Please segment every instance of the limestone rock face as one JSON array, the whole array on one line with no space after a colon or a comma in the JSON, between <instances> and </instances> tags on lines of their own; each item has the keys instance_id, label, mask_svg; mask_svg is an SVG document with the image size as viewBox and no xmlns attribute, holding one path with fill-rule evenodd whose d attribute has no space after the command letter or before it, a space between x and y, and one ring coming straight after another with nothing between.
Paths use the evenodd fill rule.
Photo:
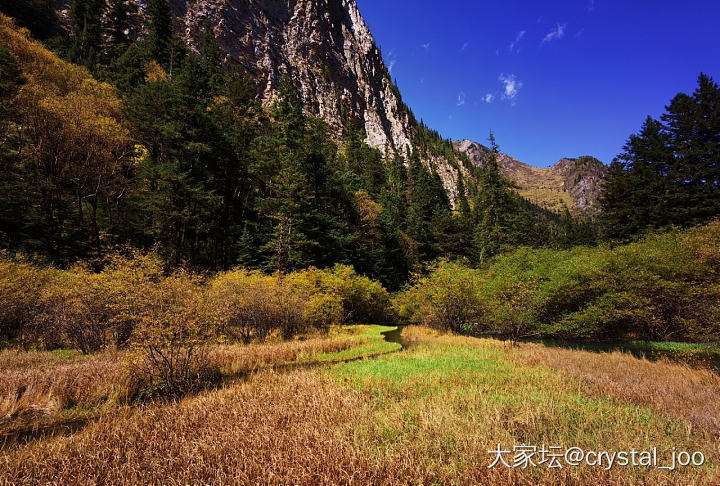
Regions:
<instances>
[{"instance_id":1,"label":"limestone rock face","mask_svg":"<svg viewBox=\"0 0 720 486\"><path fill-rule=\"evenodd\" d=\"M538 168L524 163L508 155L499 153L498 160L502 173L518 185L520 194L533 202L555 211L569 210L577 216L586 217L594 216L599 210L599 197L602 183L607 173L607 167L593 157L585 156L577 158L564 158L548 168ZM472 165L481 166L489 152L487 147L467 139L453 142L454 147L467 155Z\"/></svg>"},{"instance_id":2,"label":"limestone rock face","mask_svg":"<svg viewBox=\"0 0 720 486\"><path fill-rule=\"evenodd\" d=\"M225 54L246 68L254 80L263 103L270 104L274 100L282 76L286 74L291 78L303 101L307 113L328 122L339 140L342 134L343 122L350 115L364 123L368 144L385 152L389 149L404 153L411 145L413 130L409 114L391 80L379 50L354 0L169 0L177 30L193 48L208 20Z\"/></svg>"}]
</instances>

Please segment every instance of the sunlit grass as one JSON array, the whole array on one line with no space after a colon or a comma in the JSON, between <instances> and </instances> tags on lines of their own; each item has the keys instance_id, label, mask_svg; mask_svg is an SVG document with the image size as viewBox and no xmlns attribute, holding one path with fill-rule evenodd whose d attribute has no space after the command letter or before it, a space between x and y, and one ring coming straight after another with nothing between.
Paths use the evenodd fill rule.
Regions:
<instances>
[{"instance_id":1,"label":"sunlit grass","mask_svg":"<svg viewBox=\"0 0 720 486\"><path fill-rule=\"evenodd\" d=\"M125 352L108 352L87 356L74 351L32 351L0 350L0 434L12 434L29 429L51 426L81 417L88 418L132 402L132 383L123 364L126 356ZM400 345L385 342L381 333L394 327L372 326L333 326L328 334L310 334L302 339L243 345L236 344L213 346L209 353L210 362L224 378L230 379L268 368L311 365L327 361L339 361L396 350Z\"/></svg>"},{"instance_id":2,"label":"sunlit grass","mask_svg":"<svg viewBox=\"0 0 720 486\"><path fill-rule=\"evenodd\" d=\"M70 437L48 438L0 452L0 476L12 483L59 483L306 484L638 484L718 484L717 455L714 437L677 410L665 410L623 392L623 387L652 380L671 399L684 381L720 391L707 373L664 363L651 363L618 353L599 354L546 348L535 344L511 346L500 341L444 335L424 328L406 328L402 336L415 345L398 352L399 344L384 342L382 333L394 327L369 325L332 328L328 334L301 341L247 347L247 359L314 362L319 366L279 372L268 366L247 379L173 403L118 408ZM660 452L673 448L703 451L709 461L701 468L688 468L671 473L650 468L616 468L611 471L585 467L551 470L541 467L525 470L487 467L491 459L487 451L500 443L508 448L519 444L558 446L613 451L657 447ZM594 382L582 372L584 364L605 381ZM616 368L629 380L620 383Z\"/></svg>"},{"instance_id":3,"label":"sunlit grass","mask_svg":"<svg viewBox=\"0 0 720 486\"><path fill-rule=\"evenodd\" d=\"M411 449L448 474L467 474L487 457L487 450L495 444L580 446L586 449L621 450L658 448L661 452L673 449L703 450L708 457L714 453L714 446L707 436L694 434L685 420L661 415L647 407L606 395L594 394L584 382L545 366L523 366L508 360L511 354L523 352L489 340L450 338L451 342L436 338L427 338L426 342L402 352L367 361L357 361L331 367L326 373L337 382L371 397L374 409L373 421L357 425L356 434L361 442L373 444L374 453L381 457ZM654 471L636 469L613 473L612 477L640 478L661 477ZM704 469L684 472L692 477L713 476L715 460L711 457ZM542 471L529 472L542 477Z\"/></svg>"},{"instance_id":4,"label":"sunlit grass","mask_svg":"<svg viewBox=\"0 0 720 486\"><path fill-rule=\"evenodd\" d=\"M382 333L396 329L396 326L362 325L340 326L332 330L329 337L338 336L345 336L349 335L357 344L340 351L328 353L319 353L314 358L319 361L341 361L370 356L396 351L402 348L400 344L386 341Z\"/></svg>"}]
</instances>

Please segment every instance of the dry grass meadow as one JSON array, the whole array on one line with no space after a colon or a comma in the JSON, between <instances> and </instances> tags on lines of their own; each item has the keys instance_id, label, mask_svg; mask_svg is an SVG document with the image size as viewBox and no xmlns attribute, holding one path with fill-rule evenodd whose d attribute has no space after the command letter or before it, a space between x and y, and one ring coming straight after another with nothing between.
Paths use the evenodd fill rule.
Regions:
<instances>
[{"instance_id":1,"label":"dry grass meadow","mask_svg":"<svg viewBox=\"0 0 720 486\"><path fill-rule=\"evenodd\" d=\"M720 379L713 374L665 362L650 363L620 353L600 354L546 348L533 344L509 345L500 341L443 335L420 327L405 327L402 338L412 345L401 351L380 334L393 328L377 326L336 327L327 336L276 344L218 347L213 354L227 378L220 386L177 401L139 404L121 400L117 355L83 356L4 352L0 366L1 422L7 437L24 427L61 423L72 415L88 417L81 425L52 433L27 434L22 441L7 440L0 452L0 484L542 484L546 485L581 484L720 484L717 465L719 454ZM586 466L560 469L488 467L492 458L487 451L497 445L550 445L612 451L650 448L704 451L706 465L667 471L646 467L616 467L609 471Z\"/></svg>"}]
</instances>

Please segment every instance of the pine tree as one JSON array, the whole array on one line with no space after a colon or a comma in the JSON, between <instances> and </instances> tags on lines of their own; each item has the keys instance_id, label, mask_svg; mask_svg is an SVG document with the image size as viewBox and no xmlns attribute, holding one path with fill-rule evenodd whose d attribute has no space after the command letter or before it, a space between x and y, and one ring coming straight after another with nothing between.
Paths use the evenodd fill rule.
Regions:
<instances>
[{"instance_id":1,"label":"pine tree","mask_svg":"<svg viewBox=\"0 0 720 486\"><path fill-rule=\"evenodd\" d=\"M511 181L502 175L497 159L500 147L496 144L492 131L489 138L491 151L486 158L479 172L477 196L474 209L475 213L476 229L475 241L478 251L479 262L482 262L494 255L510 244L514 243L516 234L515 219L519 212L517 200L512 191L515 186Z\"/></svg>"},{"instance_id":2,"label":"pine tree","mask_svg":"<svg viewBox=\"0 0 720 486\"><path fill-rule=\"evenodd\" d=\"M284 76L281 81L277 100L272 108L275 129L277 134L277 148L275 154L278 158L279 171L271 180L270 195L261 201L261 212L269 218L272 224L269 241L264 245L264 249L270 252L269 268L284 273L311 263L317 242L310 239L308 233L311 229L309 223L314 217L314 195L304 167L301 150L307 121L302 111L302 105L288 77Z\"/></svg>"},{"instance_id":3,"label":"pine tree","mask_svg":"<svg viewBox=\"0 0 720 486\"><path fill-rule=\"evenodd\" d=\"M443 257L451 259L466 259L472 262L475 256L473 241L474 227L472 210L468 201L465 187L464 178L459 171L456 187L456 208L452 213L442 212L436 214L432 220L433 237L437 244L437 250Z\"/></svg>"},{"instance_id":4,"label":"pine tree","mask_svg":"<svg viewBox=\"0 0 720 486\"><path fill-rule=\"evenodd\" d=\"M603 236L611 238L626 238L644 231L669 225L685 226L706 221L720 214L720 88L708 76L700 75L697 89L693 95L679 94L674 97L662 118L664 124L648 117L639 133L630 137L622 153L612 165L601 198L601 223Z\"/></svg>"},{"instance_id":5,"label":"pine tree","mask_svg":"<svg viewBox=\"0 0 720 486\"><path fill-rule=\"evenodd\" d=\"M358 179L355 189L363 189L376 199L379 195L386 181L386 176L382 153L378 150L367 145L364 140L365 136L364 130L358 127L356 120L348 119L345 124L346 129L344 138L345 148L344 153L345 169L350 173L345 177Z\"/></svg>"},{"instance_id":6,"label":"pine tree","mask_svg":"<svg viewBox=\"0 0 720 486\"><path fill-rule=\"evenodd\" d=\"M406 223L407 209L408 177L407 171L403 159L398 156L390 156L386 162L387 166L386 174L386 182L381 192L380 201L383 207L382 213L382 217L385 227L389 229L391 234L396 234L404 228Z\"/></svg>"},{"instance_id":7,"label":"pine tree","mask_svg":"<svg viewBox=\"0 0 720 486\"><path fill-rule=\"evenodd\" d=\"M707 75L701 74L698 79L698 86L693 95L678 94L671 102L662 118L669 136L674 156L668 168L667 175L673 187L672 198L669 207L672 223L682 225L705 221L720 213L720 87Z\"/></svg>"},{"instance_id":8,"label":"pine tree","mask_svg":"<svg viewBox=\"0 0 720 486\"><path fill-rule=\"evenodd\" d=\"M298 150L303 139L303 135L306 127L306 118L303 113L303 105L296 92L289 77L285 75L281 79L275 104L273 105L272 112L282 143L290 150Z\"/></svg>"},{"instance_id":9,"label":"pine tree","mask_svg":"<svg viewBox=\"0 0 720 486\"><path fill-rule=\"evenodd\" d=\"M433 228L437 216L450 216L450 205L447 194L439 177L435 171L430 171L421 164L418 153L414 151L411 155L408 171L408 205L406 221L406 233L417 247L417 252L413 257L413 266L418 267L423 262L431 260L438 256L437 239Z\"/></svg>"},{"instance_id":10,"label":"pine tree","mask_svg":"<svg viewBox=\"0 0 720 486\"><path fill-rule=\"evenodd\" d=\"M612 238L625 238L650 228L658 228L670 223L668 210L670 204L665 177L672 162L672 155L667 134L663 130L662 124L648 116L639 134L631 136L624 147L624 152L611 164L600 201L602 210L600 217L603 235Z\"/></svg>"},{"instance_id":11,"label":"pine tree","mask_svg":"<svg viewBox=\"0 0 720 486\"><path fill-rule=\"evenodd\" d=\"M72 46L69 53L72 61L86 66L93 71L99 60L103 44L103 36L102 19L105 12L106 5L104 0L75 0L70 10Z\"/></svg>"},{"instance_id":12,"label":"pine tree","mask_svg":"<svg viewBox=\"0 0 720 486\"><path fill-rule=\"evenodd\" d=\"M171 54L172 40L172 19L171 12L168 0L149 0L147 7L146 14L149 19L149 31L147 41L149 48L151 57L164 67L168 68L172 71L173 66L171 64L172 58Z\"/></svg>"},{"instance_id":13,"label":"pine tree","mask_svg":"<svg viewBox=\"0 0 720 486\"><path fill-rule=\"evenodd\" d=\"M107 18L106 30L108 38L108 45L111 58L117 58L128 48L131 43L130 32L132 27L131 22L131 17L137 13L137 4L132 1L126 0L110 0Z\"/></svg>"}]
</instances>

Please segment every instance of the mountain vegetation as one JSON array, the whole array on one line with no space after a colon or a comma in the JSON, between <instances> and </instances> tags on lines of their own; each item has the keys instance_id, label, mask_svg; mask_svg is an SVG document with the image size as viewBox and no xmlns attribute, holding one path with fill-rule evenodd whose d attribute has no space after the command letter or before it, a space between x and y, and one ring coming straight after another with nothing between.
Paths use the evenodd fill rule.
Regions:
<instances>
[{"instance_id":1,"label":"mountain vegetation","mask_svg":"<svg viewBox=\"0 0 720 486\"><path fill-rule=\"evenodd\" d=\"M75 2L67 57L85 67L60 59L3 16L2 20L3 122L2 129L2 247L62 265L101 256L126 246L157 251L171 265L188 265L196 269L225 270L238 264L251 269L288 272L312 266L324 268L339 263L352 265L361 273L378 279L391 288L399 288L412 273L440 256L476 262L518 244L561 247L594 240L593 226L542 210L522 200L489 169L475 168L445 140L421 123L415 149L406 154L380 152L367 145L362 127L349 117L342 141L334 141L329 125L306 114L290 79L285 77L270 110L258 104L251 81L242 67L223 60L216 39L208 28L201 38L198 53L187 49L168 27L168 2L157 1L148 6L150 24L147 37L133 42L119 34L128 13L118 7L98 17L106 4ZM421 158L443 155L459 171L476 171L458 181L457 197L460 202L455 210L437 172L421 163Z\"/></svg>"},{"instance_id":2,"label":"mountain vegetation","mask_svg":"<svg viewBox=\"0 0 720 486\"><path fill-rule=\"evenodd\" d=\"M499 332L505 335L605 336L625 334L656 338L708 339L713 333L712 322L688 315L693 298L673 289L687 274L661 272L657 289L629 282L619 295L608 279L622 276L603 266L624 254L605 246L597 247L596 221L542 208L520 195L518 185L507 177L507 161L490 133L489 147L447 141L408 112L417 133L406 153L368 146L363 124L349 113L339 141L328 123L308 115L291 77L283 77L272 105L262 106L248 71L224 55L209 22L193 50L174 34L167 0L152 0L144 13L148 22L145 35L132 35L131 20L137 14L132 3L80 0L72 3L69 36L55 54L6 16L0 17L1 124L0 244L8 255L26 255L33 261L76 272L104 272L117 255L152 252L161 259L163 271L225 272L235 267L287 276L310 267L326 269L343 264L393 290L412 284L399 298L400 314L410 322L430 322L436 310L413 306L411 302L435 302L420 296L436 275L458 272L461 287L466 273L482 290L460 290L467 302L443 317L441 327L464 332ZM602 194L602 238L627 240L651 229L705 223L718 214L718 124L719 88L709 77L701 75L697 92L674 98L661 122L648 119L640 134L631 136L624 152L613 164ZM589 156L556 164L568 192L599 165ZM552 292L570 292L564 284L547 291L553 276L596 288L568 303ZM646 271L655 246L648 240L625 260L629 269ZM532 277L517 271L500 279L497 293L487 278L519 257ZM74 345L85 352L105 347L105 339L82 330ZM694 275L696 302L712 302L715 283ZM441 159L457 174L457 185L451 192L433 161ZM669 301L677 302L657 315L648 310L653 298ZM661 250L678 257L680 250L672 245ZM6 319L27 314L24 304ZM6 330L5 338L15 339L23 333ZM128 329L115 345L123 345L132 331ZM387 310L374 314L378 320L390 316ZM5 329L22 327L17 321Z\"/></svg>"},{"instance_id":3,"label":"mountain vegetation","mask_svg":"<svg viewBox=\"0 0 720 486\"><path fill-rule=\"evenodd\" d=\"M441 261L435 264L429 273L417 276L410 287L395 296L394 309L407 322L467 334L500 336L511 339L551 337L565 339L635 339L669 341L716 341L720 331L720 232L720 223L714 223L684 231L675 230L653 235L627 245L604 244L594 248L581 247L565 250L523 248L493 259L489 265L476 269L455 262Z\"/></svg>"},{"instance_id":4,"label":"mountain vegetation","mask_svg":"<svg viewBox=\"0 0 720 486\"><path fill-rule=\"evenodd\" d=\"M603 163L591 156L583 156L576 158L563 158L551 166L544 168L535 167L522 162L506 154L498 153L497 158L502 174L516 184L515 190L524 198L532 203L556 213L569 212L579 219L595 219L599 210L599 196L608 169ZM466 156L471 164L478 167L482 166L491 149L481 144L467 139L453 142L453 147Z\"/></svg>"}]
</instances>

